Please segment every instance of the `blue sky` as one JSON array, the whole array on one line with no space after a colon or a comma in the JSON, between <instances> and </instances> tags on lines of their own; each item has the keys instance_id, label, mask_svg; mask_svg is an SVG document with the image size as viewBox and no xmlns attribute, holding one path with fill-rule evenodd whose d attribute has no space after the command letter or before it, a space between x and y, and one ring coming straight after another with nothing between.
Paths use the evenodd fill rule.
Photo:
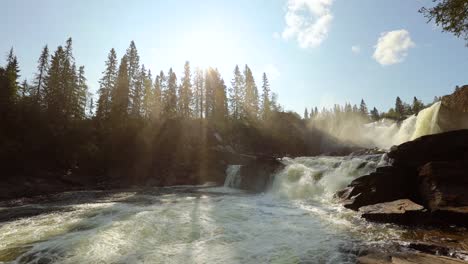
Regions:
<instances>
[{"instance_id":1,"label":"blue sky","mask_svg":"<svg viewBox=\"0 0 468 264\"><path fill-rule=\"evenodd\" d=\"M417 10L422 6L432 5L430 0L242 0L230 1L208 0L168 0L164 1L142 0L129 1L119 0L82 0L78 1L56 0L2 0L0 52L5 56L12 45L20 61L22 78L32 79L41 49L46 43L53 50L70 36L74 39L74 53L77 63L85 66L89 86L95 93L108 51L114 47L119 57L123 55L131 40L135 41L143 64L154 72L167 71L171 66L180 76L185 60L191 60L193 67L210 65L218 68L229 84L234 66L248 64L255 74L258 87L264 70L270 76L272 89L279 94L279 102L287 109L302 113L305 106L330 106L336 103L358 103L363 97L370 108L375 106L381 111L393 106L396 95L409 102L414 95L426 102L432 101L433 97L451 93L456 85L468 84L468 51L463 40L457 39L449 33L443 33L432 24L426 24L426 20Z\"/></svg>"}]
</instances>

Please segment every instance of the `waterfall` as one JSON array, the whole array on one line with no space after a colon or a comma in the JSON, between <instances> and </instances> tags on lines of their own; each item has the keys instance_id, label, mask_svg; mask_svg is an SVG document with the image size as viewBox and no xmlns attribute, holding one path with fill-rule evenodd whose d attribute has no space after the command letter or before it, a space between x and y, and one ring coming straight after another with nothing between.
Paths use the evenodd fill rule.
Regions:
<instances>
[{"instance_id":1,"label":"waterfall","mask_svg":"<svg viewBox=\"0 0 468 264\"><path fill-rule=\"evenodd\" d=\"M401 144L408 141L416 139L422 136L443 132L438 125L439 111L441 106L441 102L437 102L431 106L419 112L417 116L413 115L402 121L400 125L390 120L383 120L365 125L362 136L365 138L368 145L378 147L384 149L388 149L392 146Z\"/></svg>"},{"instance_id":2,"label":"waterfall","mask_svg":"<svg viewBox=\"0 0 468 264\"><path fill-rule=\"evenodd\" d=\"M375 171L377 167L386 165L386 155L367 155L365 156L331 157L324 156L320 157L303 157L292 159L282 159L286 166L274 176L274 179L270 193L285 198L295 200L306 200L310 199L327 200L331 200L336 191L340 190L347 186L352 180Z\"/></svg>"},{"instance_id":3,"label":"waterfall","mask_svg":"<svg viewBox=\"0 0 468 264\"><path fill-rule=\"evenodd\" d=\"M241 182L241 180L240 169L242 165L229 165L227 169L226 170L226 178L224 183L224 187L237 188L240 186Z\"/></svg>"}]
</instances>

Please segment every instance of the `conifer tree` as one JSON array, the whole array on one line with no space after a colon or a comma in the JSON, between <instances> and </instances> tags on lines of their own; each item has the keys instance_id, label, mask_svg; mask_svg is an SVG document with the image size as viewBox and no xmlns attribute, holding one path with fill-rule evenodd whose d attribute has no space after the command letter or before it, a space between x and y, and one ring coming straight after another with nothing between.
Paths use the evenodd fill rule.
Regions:
<instances>
[{"instance_id":1,"label":"conifer tree","mask_svg":"<svg viewBox=\"0 0 468 264\"><path fill-rule=\"evenodd\" d=\"M115 89L113 91L112 97L111 114L111 118L115 124L118 122L122 122L126 120L128 116L128 111L130 91L129 83L128 70L127 56L125 55L121 60L118 72Z\"/></svg>"},{"instance_id":2,"label":"conifer tree","mask_svg":"<svg viewBox=\"0 0 468 264\"><path fill-rule=\"evenodd\" d=\"M97 110L96 115L99 120L108 119L111 110L111 106L112 94L114 89L116 85L117 75L117 56L115 51L112 47L108 55L107 61L105 62L106 68L103 72L103 75L99 81L100 87L98 92L99 96L97 104Z\"/></svg>"},{"instance_id":3,"label":"conifer tree","mask_svg":"<svg viewBox=\"0 0 468 264\"><path fill-rule=\"evenodd\" d=\"M154 83L153 94L153 99L151 115L153 120L162 118L161 117L163 108L162 91L163 80L165 77L164 78L164 74L161 70L160 75L156 76Z\"/></svg>"},{"instance_id":4,"label":"conifer tree","mask_svg":"<svg viewBox=\"0 0 468 264\"><path fill-rule=\"evenodd\" d=\"M266 120L270 117L271 113L270 89L270 86L266 73L263 73L263 75L262 82L263 80L262 89L262 98L261 102L262 106L261 108L262 120Z\"/></svg>"},{"instance_id":5,"label":"conifer tree","mask_svg":"<svg viewBox=\"0 0 468 264\"><path fill-rule=\"evenodd\" d=\"M167 87L163 94L164 106L164 113L165 117L170 118L172 118L176 117L177 113L177 79L176 75L173 71L172 68L169 69L167 80Z\"/></svg>"},{"instance_id":6,"label":"conifer tree","mask_svg":"<svg viewBox=\"0 0 468 264\"><path fill-rule=\"evenodd\" d=\"M250 68L246 65L245 68L244 72L245 80L245 100L244 109L247 115L251 118L256 119L258 116L258 92L252 72Z\"/></svg>"},{"instance_id":7,"label":"conifer tree","mask_svg":"<svg viewBox=\"0 0 468 264\"><path fill-rule=\"evenodd\" d=\"M35 75L35 79L34 86L36 87L35 98L36 96L36 101L40 104L42 104L42 100L44 96L44 80L48 70L49 64L49 50L47 44L42 50L41 54L38 60L37 72Z\"/></svg>"},{"instance_id":8,"label":"conifer tree","mask_svg":"<svg viewBox=\"0 0 468 264\"><path fill-rule=\"evenodd\" d=\"M190 65L188 61L186 61L184 67L184 74L181 80L182 82L181 87L180 85L179 100L179 108L181 116L187 118L191 116L191 109L192 95L193 97L192 90L191 76Z\"/></svg>"},{"instance_id":9,"label":"conifer tree","mask_svg":"<svg viewBox=\"0 0 468 264\"><path fill-rule=\"evenodd\" d=\"M145 119L149 120L152 116L153 105L155 101L154 99L152 75L150 70L148 70L148 72L145 77L143 81L144 93L143 108L143 112ZM144 72L143 69L142 72Z\"/></svg>"},{"instance_id":10,"label":"conifer tree","mask_svg":"<svg viewBox=\"0 0 468 264\"><path fill-rule=\"evenodd\" d=\"M195 118L199 118L201 119L203 118L204 108L204 81L203 72L201 69L197 68L195 71L194 82L194 114Z\"/></svg>"},{"instance_id":11,"label":"conifer tree","mask_svg":"<svg viewBox=\"0 0 468 264\"><path fill-rule=\"evenodd\" d=\"M130 45L126 52L127 61L128 65L128 79L130 87L130 99L129 106L131 115L135 117L139 117L141 112L142 99L143 93L143 86L141 82L140 66L139 65L140 58L134 41L131 41Z\"/></svg>"},{"instance_id":12,"label":"conifer tree","mask_svg":"<svg viewBox=\"0 0 468 264\"><path fill-rule=\"evenodd\" d=\"M413 99L413 103L411 109L412 107L412 112L417 115L420 111L424 109L424 104L419 100L415 97Z\"/></svg>"},{"instance_id":13,"label":"conifer tree","mask_svg":"<svg viewBox=\"0 0 468 264\"><path fill-rule=\"evenodd\" d=\"M309 113L307 107L306 107L304 111L304 119L307 120L310 118L309 115Z\"/></svg>"},{"instance_id":14,"label":"conifer tree","mask_svg":"<svg viewBox=\"0 0 468 264\"><path fill-rule=\"evenodd\" d=\"M84 70L84 66L80 66L78 71L77 82L76 107L75 114L75 118L80 119L84 119L86 116L86 111L88 104L88 87L86 83L85 73Z\"/></svg>"},{"instance_id":15,"label":"conifer tree","mask_svg":"<svg viewBox=\"0 0 468 264\"><path fill-rule=\"evenodd\" d=\"M231 86L229 90L229 104L230 112L234 120L235 119L239 119L241 115L243 106L243 102L245 94L244 85L244 78L240 70L238 65L237 64L234 70L234 76L231 82Z\"/></svg>"},{"instance_id":16,"label":"conifer tree","mask_svg":"<svg viewBox=\"0 0 468 264\"><path fill-rule=\"evenodd\" d=\"M373 121L378 121L380 118L380 116L378 111L375 106L370 112L371 117Z\"/></svg>"},{"instance_id":17,"label":"conifer tree","mask_svg":"<svg viewBox=\"0 0 468 264\"><path fill-rule=\"evenodd\" d=\"M11 48L7 58L6 75L6 77L9 83L7 89L5 93L9 105L14 105L17 99L17 95L19 88L19 76L20 78L19 71L20 73L18 61L13 49L14 48Z\"/></svg>"},{"instance_id":18,"label":"conifer tree","mask_svg":"<svg viewBox=\"0 0 468 264\"><path fill-rule=\"evenodd\" d=\"M403 118L405 113L405 108L403 103L399 96L398 98L397 96L395 104L395 111L397 115L398 118Z\"/></svg>"},{"instance_id":19,"label":"conifer tree","mask_svg":"<svg viewBox=\"0 0 468 264\"><path fill-rule=\"evenodd\" d=\"M368 117L369 114L367 106L363 99L362 98L360 105L359 111L362 116L367 117Z\"/></svg>"}]
</instances>

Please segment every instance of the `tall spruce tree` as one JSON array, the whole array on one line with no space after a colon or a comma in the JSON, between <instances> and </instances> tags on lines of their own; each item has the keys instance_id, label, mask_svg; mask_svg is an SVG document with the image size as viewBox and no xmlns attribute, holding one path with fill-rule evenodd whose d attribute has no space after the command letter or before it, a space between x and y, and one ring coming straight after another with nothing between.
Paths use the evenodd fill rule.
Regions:
<instances>
[{"instance_id":1,"label":"tall spruce tree","mask_svg":"<svg viewBox=\"0 0 468 264\"><path fill-rule=\"evenodd\" d=\"M141 80L140 68L139 64L140 58L134 41L131 41L130 45L126 52L127 61L128 65L128 79L130 87L130 95L131 99L129 103L130 112L133 117L139 117L141 112L142 101L143 91L143 86Z\"/></svg>"},{"instance_id":2,"label":"tall spruce tree","mask_svg":"<svg viewBox=\"0 0 468 264\"><path fill-rule=\"evenodd\" d=\"M115 50L112 48L109 53L107 59L105 63L106 69L102 72L103 75L99 81L100 87L98 92L99 96L97 104L97 109L96 116L98 120L106 120L110 117L112 94L114 89L116 85L117 75L117 56Z\"/></svg>"},{"instance_id":3,"label":"tall spruce tree","mask_svg":"<svg viewBox=\"0 0 468 264\"><path fill-rule=\"evenodd\" d=\"M176 117L177 113L177 79L176 75L173 71L171 67L170 69L167 78L167 86L165 90L163 98L164 102L164 113L165 117L169 118L173 118Z\"/></svg>"},{"instance_id":4,"label":"tall spruce tree","mask_svg":"<svg viewBox=\"0 0 468 264\"><path fill-rule=\"evenodd\" d=\"M35 78L34 85L36 88L34 95L36 97L36 101L40 104L44 103L42 102L44 95L44 80L48 70L49 64L49 50L47 45L45 45L38 60L37 73L35 74Z\"/></svg>"},{"instance_id":5,"label":"tall spruce tree","mask_svg":"<svg viewBox=\"0 0 468 264\"><path fill-rule=\"evenodd\" d=\"M161 71L160 75L156 76L154 83L153 94L153 99L151 115L153 120L156 120L161 118L163 108L162 91L163 82L164 77L164 73Z\"/></svg>"},{"instance_id":6,"label":"tall spruce tree","mask_svg":"<svg viewBox=\"0 0 468 264\"><path fill-rule=\"evenodd\" d=\"M244 72L245 80L245 100L244 109L249 118L256 119L258 116L258 110L259 106L258 101L258 91L251 69L246 64Z\"/></svg>"},{"instance_id":7,"label":"tall spruce tree","mask_svg":"<svg viewBox=\"0 0 468 264\"><path fill-rule=\"evenodd\" d=\"M404 117L405 111L405 107L400 97L397 97L395 103L395 111L397 115L397 118L400 119Z\"/></svg>"},{"instance_id":8,"label":"tall spruce tree","mask_svg":"<svg viewBox=\"0 0 468 264\"><path fill-rule=\"evenodd\" d=\"M380 118L379 112L376 108L375 106L370 112L371 118L374 121L378 121Z\"/></svg>"},{"instance_id":9,"label":"tall spruce tree","mask_svg":"<svg viewBox=\"0 0 468 264\"><path fill-rule=\"evenodd\" d=\"M121 60L118 72L115 89L113 91L112 98L111 111L110 115L113 122L115 124L123 122L127 119L128 115L128 110L130 98L129 99L130 93L127 56L125 54Z\"/></svg>"},{"instance_id":10,"label":"tall spruce tree","mask_svg":"<svg viewBox=\"0 0 468 264\"><path fill-rule=\"evenodd\" d=\"M368 117L369 114L367 106L364 100L362 98L359 109L360 114L364 117Z\"/></svg>"},{"instance_id":11,"label":"tall spruce tree","mask_svg":"<svg viewBox=\"0 0 468 264\"><path fill-rule=\"evenodd\" d=\"M195 118L199 118L201 119L203 118L204 108L204 82L203 71L199 68L198 67L195 71L193 86L194 84L194 114Z\"/></svg>"},{"instance_id":12,"label":"tall spruce tree","mask_svg":"<svg viewBox=\"0 0 468 264\"><path fill-rule=\"evenodd\" d=\"M266 73L263 73L262 82L263 82L262 87L262 98L261 102L262 106L261 108L262 120L266 120L270 117L271 113L271 106L270 95L271 89L270 91L270 86Z\"/></svg>"},{"instance_id":13,"label":"tall spruce tree","mask_svg":"<svg viewBox=\"0 0 468 264\"><path fill-rule=\"evenodd\" d=\"M180 85L179 100L179 107L180 115L185 118L187 118L191 116L192 109L191 109L193 93L192 90L191 76L190 63L186 60L184 67L184 74L181 80L182 82L181 87Z\"/></svg>"},{"instance_id":14,"label":"tall spruce tree","mask_svg":"<svg viewBox=\"0 0 468 264\"><path fill-rule=\"evenodd\" d=\"M84 66L80 66L78 70L77 83L76 98L76 102L75 117L78 119L84 119L86 116L86 111L88 104L88 87L86 83L85 73L84 69L86 68Z\"/></svg>"},{"instance_id":15,"label":"tall spruce tree","mask_svg":"<svg viewBox=\"0 0 468 264\"><path fill-rule=\"evenodd\" d=\"M152 116L153 105L155 101L154 99L152 75L150 70L149 69L143 81L144 92L143 109L143 114L145 119L149 120Z\"/></svg>"},{"instance_id":16,"label":"tall spruce tree","mask_svg":"<svg viewBox=\"0 0 468 264\"><path fill-rule=\"evenodd\" d=\"M244 77L241 72L238 65L237 64L234 70L234 76L231 82L231 86L229 90L229 104L230 112L234 120L235 119L239 119L241 115L243 107L243 100L245 95L244 84Z\"/></svg>"}]
</instances>

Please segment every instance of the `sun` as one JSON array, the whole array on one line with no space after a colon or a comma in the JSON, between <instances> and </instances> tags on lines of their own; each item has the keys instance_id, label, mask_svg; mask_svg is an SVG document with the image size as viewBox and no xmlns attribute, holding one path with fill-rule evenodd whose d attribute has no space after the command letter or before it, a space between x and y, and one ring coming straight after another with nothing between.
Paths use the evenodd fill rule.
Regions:
<instances>
[{"instance_id":1,"label":"sun","mask_svg":"<svg viewBox=\"0 0 468 264\"><path fill-rule=\"evenodd\" d=\"M239 46L236 47L236 41L230 32L225 31L213 28L209 29L205 28L205 29L194 30L187 34L183 43L179 51L183 53L193 66L205 69L209 67L222 67L227 63L233 61L240 52Z\"/></svg>"}]
</instances>

